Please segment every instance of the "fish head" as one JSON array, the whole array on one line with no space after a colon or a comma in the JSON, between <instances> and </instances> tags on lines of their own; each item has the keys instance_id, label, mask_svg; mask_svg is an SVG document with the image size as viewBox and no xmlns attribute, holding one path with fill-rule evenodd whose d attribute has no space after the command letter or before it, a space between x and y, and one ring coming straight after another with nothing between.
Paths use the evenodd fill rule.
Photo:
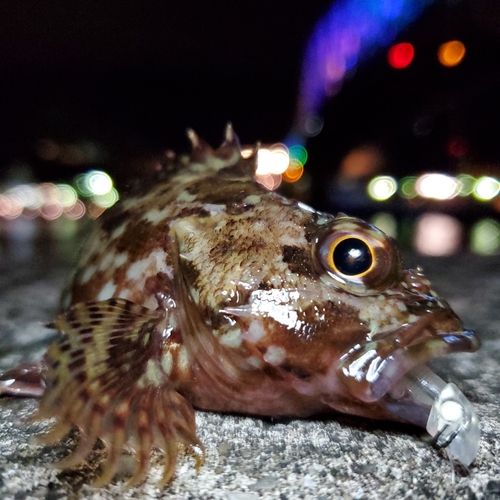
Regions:
<instances>
[{"instance_id":1,"label":"fish head","mask_svg":"<svg viewBox=\"0 0 500 500\"><path fill-rule=\"evenodd\" d=\"M407 269L394 240L375 227L359 219L340 214L335 217L285 199L274 193L264 193L253 187L250 196L243 185L233 187L233 193L240 193L239 209L226 210L229 205L214 207L210 218L182 220L175 230L180 259L180 272L189 301L185 301L184 329L187 346L208 377L215 373L209 386L217 391L230 386L236 388L226 398L222 409L272 415L290 414L303 416L331 409L372 418L399 419L392 403L390 411L384 400L406 373L436 357L456 352L474 351L481 345L474 333L466 329L447 303L438 295L420 268ZM221 366L227 377L220 375Z\"/></svg>"}]
</instances>

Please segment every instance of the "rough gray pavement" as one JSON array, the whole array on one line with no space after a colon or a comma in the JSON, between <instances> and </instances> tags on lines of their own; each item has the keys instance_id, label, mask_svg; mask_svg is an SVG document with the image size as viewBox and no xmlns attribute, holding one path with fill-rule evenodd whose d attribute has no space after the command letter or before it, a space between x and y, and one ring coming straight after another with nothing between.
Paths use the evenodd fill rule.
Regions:
<instances>
[{"instance_id":1,"label":"rough gray pavement","mask_svg":"<svg viewBox=\"0 0 500 500\"><path fill-rule=\"evenodd\" d=\"M455 382L475 405L481 422L482 434L478 457L468 470L451 464L444 452L434 449L423 440L425 433L414 428L335 415L325 419L295 420L279 423L244 417L198 412L197 417L200 438L207 448L207 461L198 473L194 470L192 457L182 456L173 482L162 491L155 486L161 475L159 457L155 456L147 482L138 488L126 489L123 481L133 465L132 457L124 456L120 474L110 486L98 490L89 486L99 467L100 448L93 453L88 465L69 471L59 471L51 465L75 447L76 431L57 446L43 447L35 443L32 438L49 427L47 422L31 423L26 418L37 407L34 399L0 398L0 498L8 500L82 498L98 500L140 498L252 500L263 499L396 499L500 499L500 257L484 258L462 256L452 258L425 260L424 267L438 288L464 320L467 326L481 332L483 347L479 353L458 355L434 362L433 368L445 379ZM0 372L24 360L40 356L54 332L42 327L54 314L67 269L57 257L35 256L29 264L15 263L7 258L0 260Z\"/></svg>"}]
</instances>

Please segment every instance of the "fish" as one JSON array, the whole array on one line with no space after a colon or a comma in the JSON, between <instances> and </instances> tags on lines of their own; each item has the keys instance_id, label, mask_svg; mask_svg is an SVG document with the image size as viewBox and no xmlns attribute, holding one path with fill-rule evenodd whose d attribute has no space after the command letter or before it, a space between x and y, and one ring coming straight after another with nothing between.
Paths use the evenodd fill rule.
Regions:
<instances>
[{"instance_id":1,"label":"fish","mask_svg":"<svg viewBox=\"0 0 500 500\"><path fill-rule=\"evenodd\" d=\"M407 269L394 239L361 219L341 213L333 216L264 188L255 179L258 146L250 157L243 157L238 137L228 124L222 145L214 150L193 131L187 132L193 148L190 155L170 156L153 183L106 210L85 243L78 266L63 299L63 310L51 324L60 332L40 364L16 368L0 377L0 394L41 396L35 418L54 418L56 422L42 442L57 443L75 426L80 429L80 442L75 451L58 465L67 468L83 462L100 439L108 452L96 487L112 481L124 449L131 450L137 463L128 485L140 484L147 476L153 448L164 455L164 470L159 486L166 485L174 475L179 449L183 446L194 453L197 467L203 463L204 447L197 435L194 409L268 417L302 417L337 412L373 419L407 422L426 427L432 403L411 391L410 375L434 358L458 352L473 352L481 346L476 333L466 329L445 300L439 296L421 268Z\"/></svg>"}]
</instances>

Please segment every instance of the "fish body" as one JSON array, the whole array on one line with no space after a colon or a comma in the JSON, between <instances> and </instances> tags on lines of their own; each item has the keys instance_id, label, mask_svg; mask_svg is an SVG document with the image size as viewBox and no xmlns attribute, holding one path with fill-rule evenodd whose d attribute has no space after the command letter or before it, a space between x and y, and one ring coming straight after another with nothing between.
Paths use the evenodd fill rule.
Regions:
<instances>
[{"instance_id":1,"label":"fish body","mask_svg":"<svg viewBox=\"0 0 500 500\"><path fill-rule=\"evenodd\" d=\"M54 321L62 337L50 347L44 361L43 375L46 387L38 413L40 417L56 417L58 422L47 440L56 442L75 424L83 431L80 446L62 465L72 466L86 457L99 437L108 446L108 456L99 485L111 480L124 445L134 449L138 464L132 483L145 479L152 447L162 449L167 459L162 483L168 481L174 472L178 443L203 449L196 435L193 408L257 415L303 417L333 410L371 418L406 420L406 411L393 410L400 397L393 391L406 372L434 357L456 351L472 351L480 347L476 337L466 330L445 301L438 296L420 269L407 270L392 239L376 228L359 219L340 214L335 217L269 191L254 181L255 158L243 159L236 136L228 126L224 143L215 152L191 132L192 156L171 161L164 179L142 194L126 199L105 212L83 250L81 260L64 300L65 311ZM426 426L424 416L415 423Z\"/></svg>"}]
</instances>

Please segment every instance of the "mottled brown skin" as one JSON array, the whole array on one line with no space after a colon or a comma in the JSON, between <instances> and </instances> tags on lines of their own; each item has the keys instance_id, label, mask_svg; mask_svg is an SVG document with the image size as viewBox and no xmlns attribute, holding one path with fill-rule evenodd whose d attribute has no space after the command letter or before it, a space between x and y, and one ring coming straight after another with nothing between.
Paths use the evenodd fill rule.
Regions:
<instances>
[{"instance_id":1,"label":"mottled brown skin","mask_svg":"<svg viewBox=\"0 0 500 500\"><path fill-rule=\"evenodd\" d=\"M63 465L70 466L86 457L98 437L104 440L110 452L99 485L112 479L122 447L127 444L136 450L138 466L131 483L144 479L152 446L162 449L168 459L162 484L169 480L175 469L178 442L200 448L196 434L192 407L221 411L274 416L303 416L334 410L374 418L399 419L385 407L384 396L406 371L440 354L478 349L478 340L463 328L457 317L436 294L420 271L407 271L391 238L363 221L340 214L335 218L266 190L253 180L255 157L244 160L230 126L224 144L215 153L192 133L193 151L191 158L179 158L169 165L169 175L145 194L127 199L106 212L83 251L81 262L65 300L69 309L54 322L64 336L48 350L45 374L47 389L40 406L40 417L56 416L59 422L49 440L57 441L76 423L85 435L80 448ZM359 238L371 248L371 268L357 276L342 275L332 262L332 248L343 238ZM381 367L378 379L366 375L384 359L391 370Z\"/></svg>"}]
</instances>

